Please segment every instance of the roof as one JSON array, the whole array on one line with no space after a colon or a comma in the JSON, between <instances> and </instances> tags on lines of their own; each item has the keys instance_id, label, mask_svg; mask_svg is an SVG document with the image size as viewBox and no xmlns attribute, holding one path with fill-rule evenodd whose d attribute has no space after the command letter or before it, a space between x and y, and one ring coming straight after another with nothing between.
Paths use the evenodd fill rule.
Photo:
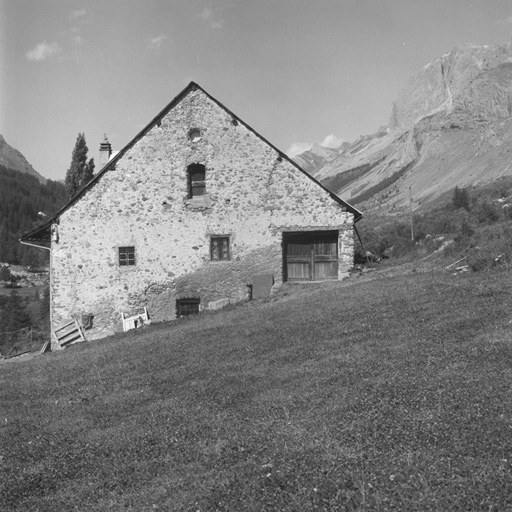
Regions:
<instances>
[{"instance_id":1,"label":"roof","mask_svg":"<svg viewBox=\"0 0 512 512\"><path fill-rule=\"evenodd\" d=\"M131 148L150 131L153 127L191 92L195 90L199 90L226 112L278 153L279 157L286 160L327 192L328 192L333 199L354 215L354 223L361 219L363 214L358 210L335 194L310 175L288 156L277 148L236 115L197 84L192 81L152 120L122 149L113 156L97 174L65 205L53 216L42 225L23 235L19 240L26 242L35 241L33 242L50 241L51 233L51 225L58 221L59 217L82 197L88 190L94 186L109 169L115 167L117 161L121 159L126 152Z\"/></svg>"}]
</instances>

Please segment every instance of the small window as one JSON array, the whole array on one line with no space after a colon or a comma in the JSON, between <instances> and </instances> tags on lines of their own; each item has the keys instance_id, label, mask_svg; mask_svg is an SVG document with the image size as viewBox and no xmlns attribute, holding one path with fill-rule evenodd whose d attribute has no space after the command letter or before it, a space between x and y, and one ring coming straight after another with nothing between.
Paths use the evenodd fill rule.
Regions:
<instances>
[{"instance_id":1,"label":"small window","mask_svg":"<svg viewBox=\"0 0 512 512\"><path fill-rule=\"evenodd\" d=\"M199 129L198 128L194 128L189 131L189 140L192 142L197 142L201 140L201 133Z\"/></svg>"},{"instance_id":2,"label":"small window","mask_svg":"<svg viewBox=\"0 0 512 512\"><path fill-rule=\"evenodd\" d=\"M187 298L185 299L179 299L176 301L177 317L181 317L199 313L199 309L200 299L194 298Z\"/></svg>"},{"instance_id":3,"label":"small window","mask_svg":"<svg viewBox=\"0 0 512 512\"><path fill-rule=\"evenodd\" d=\"M119 247L119 266L128 266L135 265L135 246L125 246L123 247Z\"/></svg>"},{"instance_id":4,"label":"small window","mask_svg":"<svg viewBox=\"0 0 512 512\"><path fill-rule=\"evenodd\" d=\"M230 238L227 236L212 236L210 242L210 253L212 261L221 261L230 259Z\"/></svg>"},{"instance_id":5,"label":"small window","mask_svg":"<svg viewBox=\"0 0 512 512\"><path fill-rule=\"evenodd\" d=\"M205 166L200 164L192 164L187 168L188 186L188 190L189 198L199 197L205 195L206 190L205 183Z\"/></svg>"}]
</instances>

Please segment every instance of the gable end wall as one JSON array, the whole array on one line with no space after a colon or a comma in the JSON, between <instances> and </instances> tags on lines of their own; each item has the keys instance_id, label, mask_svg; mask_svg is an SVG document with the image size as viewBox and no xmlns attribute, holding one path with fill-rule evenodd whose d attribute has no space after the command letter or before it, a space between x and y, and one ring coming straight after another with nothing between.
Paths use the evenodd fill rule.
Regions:
<instances>
[{"instance_id":1,"label":"gable end wall","mask_svg":"<svg viewBox=\"0 0 512 512\"><path fill-rule=\"evenodd\" d=\"M88 340L103 337L121 329L121 313L134 316L146 306L153 321L174 320L176 299L194 297L201 298L201 308L214 307L216 301L236 303L247 299L254 274L272 273L278 286L283 277L282 231L339 230L339 278L343 277L353 263L353 217L323 189L232 116L198 89L189 93L118 160L114 169L106 172L80 199L60 216L59 241L52 246L52 324L54 328L67 318L93 313L95 327L86 333ZM194 162L206 166L206 195L199 199L188 199L186 168ZM230 236L231 260L219 262L210 261L210 235ZM120 267L118 263L118 246L136 247L136 266ZM200 128L202 136L198 142L191 142L187 135L192 128Z\"/></svg>"}]
</instances>

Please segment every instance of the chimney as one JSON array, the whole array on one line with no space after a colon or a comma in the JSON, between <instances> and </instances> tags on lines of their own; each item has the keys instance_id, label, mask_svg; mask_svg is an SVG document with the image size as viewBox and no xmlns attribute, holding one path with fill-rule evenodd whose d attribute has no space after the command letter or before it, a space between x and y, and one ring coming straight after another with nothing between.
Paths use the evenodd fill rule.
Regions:
<instances>
[{"instance_id":1,"label":"chimney","mask_svg":"<svg viewBox=\"0 0 512 512\"><path fill-rule=\"evenodd\" d=\"M100 143L99 160L99 168L100 170L106 165L110 158L112 153L112 150L111 145L108 140L106 134L104 136L104 140Z\"/></svg>"}]
</instances>

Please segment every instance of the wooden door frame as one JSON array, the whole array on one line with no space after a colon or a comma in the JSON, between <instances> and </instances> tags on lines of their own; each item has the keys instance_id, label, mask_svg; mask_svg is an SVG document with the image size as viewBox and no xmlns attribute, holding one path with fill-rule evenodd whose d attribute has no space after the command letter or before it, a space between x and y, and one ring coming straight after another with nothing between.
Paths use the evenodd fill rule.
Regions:
<instances>
[{"instance_id":1,"label":"wooden door frame","mask_svg":"<svg viewBox=\"0 0 512 512\"><path fill-rule=\"evenodd\" d=\"M339 248L338 244L339 234L339 230L317 230L313 231L298 231L282 232L282 246L283 256L282 260L283 264L283 282L309 282L315 281L315 260L313 251L311 251L309 259L309 279L294 279L290 281L288 275L288 259L287 248L289 243L298 242L313 244L316 242L323 240L327 240L336 241L336 260L339 265ZM337 279L337 275L331 279Z\"/></svg>"}]
</instances>

